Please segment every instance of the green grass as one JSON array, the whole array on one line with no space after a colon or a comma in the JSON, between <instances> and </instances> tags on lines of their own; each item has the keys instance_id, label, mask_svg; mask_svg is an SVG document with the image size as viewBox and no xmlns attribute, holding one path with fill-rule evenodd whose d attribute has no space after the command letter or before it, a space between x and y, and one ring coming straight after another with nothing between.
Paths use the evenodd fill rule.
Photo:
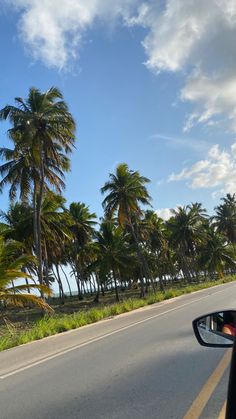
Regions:
<instances>
[{"instance_id":1,"label":"green grass","mask_svg":"<svg viewBox=\"0 0 236 419\"><path fill-rule=\"evenodd\" d=\"M200 283L202 284L190 285L177 289L170 289L165 292L158 292L141 299L139 298L129 298L122 302L81 311L70 314L58 314L51 316L45 316L41 319L35 322L33 326L28 330L20 332L17 331L12 327L8 329L5 335L0 338L0 351L7 349L52 335L63 332L97 322L103 319L140 308L149 305L196 291L236 280L236 276L229 276L222 279L215 281Z\"/></svg>"}]
</instances>

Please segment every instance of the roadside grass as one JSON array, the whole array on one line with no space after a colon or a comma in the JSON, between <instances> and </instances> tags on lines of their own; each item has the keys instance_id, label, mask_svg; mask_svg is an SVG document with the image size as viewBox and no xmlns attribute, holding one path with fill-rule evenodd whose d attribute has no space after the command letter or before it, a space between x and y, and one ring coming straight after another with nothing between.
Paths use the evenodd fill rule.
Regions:
<instances>
[{"instance_id":1,"label":"roadside grass","mask_svg":"<svg viewBox=\"0 0 236 419\"><path fill-rule=\"evenodd\" d=\"M236 275L232 276L228 276L215 281L205 282L199 284L189 285L178 289L169 289L163 292L159 291L151 294L142 299L138 298L129 298L121 302L104 306L95 307L70 314L57 314L49 316L47 315L34 323L32 327L25 331L17 331L13 325L7 329L6 333L0 337L0 351L1 351L46 337L74 329L97 322L104 319L140 308L149 305L196 291L231 282L236 280Z\"/></svg>"}]
</instances>

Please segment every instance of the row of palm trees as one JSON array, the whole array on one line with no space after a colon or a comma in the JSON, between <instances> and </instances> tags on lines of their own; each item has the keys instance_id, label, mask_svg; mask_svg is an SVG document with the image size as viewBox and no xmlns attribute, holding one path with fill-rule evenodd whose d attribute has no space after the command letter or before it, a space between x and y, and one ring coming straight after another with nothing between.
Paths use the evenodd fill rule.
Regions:
<instances>
[{"instance_id":1,"label":"row of palm trees","mask_svg":"<svg viewBox=\"0 0 236 419\"><path fill-rule=\"evenodd\" d=\"M217 207L214 216L209 217L200 203L194 203L174 210L171 218L167 221L162 220L151 207L151 198L147 189L149 179L140 175L139 171L133 171L125 164L119 164L100 191L103 195L104 217L98 221L95 214L90 212L89 207L80 202L74 202L68 206L62 192L65 186L64 177L70 166L69 156L75 144L75 123L59 90L54 88L44 92L31 88L27 99L16 98L16 106L7 106L0 111L0 118L9 121L11 126L8 133L13 145L11 149L1 147L0 152L3 163L0 167L0 190L9 185L10 206L6 212L1 212L0 234L2 246L15 246L15 260L24 260L15 274L14 280L17 276L26 278L26 284L21 286L23 291L27 290L32 300L34 296L31 291L32 286L41 291L41 304L52 283L57 280L62 303L65 297L64 286L65 280L71 294L71 277L76 280L78 295L81 300L86 292L95 292L94 299L98 302L101 293L113 288L118 302L121 288L139 287L141 297L151 288L154 292L159 286L162 290L169 281L177 281L193 282L235 271L236 221L236 196L228 194ZM14 283L2 283L0 258L0 300L8 300L2 295L8 288L11 302L22 292Z\"/></svg>"}]
</instances>

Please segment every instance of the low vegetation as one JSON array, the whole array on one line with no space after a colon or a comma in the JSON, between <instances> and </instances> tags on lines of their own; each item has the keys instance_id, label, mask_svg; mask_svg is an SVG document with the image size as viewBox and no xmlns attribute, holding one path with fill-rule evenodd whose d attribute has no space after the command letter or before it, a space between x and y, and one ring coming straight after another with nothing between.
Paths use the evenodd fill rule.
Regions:
<instances>
[{"instance_id":1,"label":"low vegetation","mask_svg":"<svg viewBox=\"0 0 236 419\"><path fill-rule=\"evenodd\" d=\"M13 323L9 322L5 327L5 333L0 339L0 351L10 348L49 336L74 329L117 315L124 313L149 305L196 291L236 280L236 276L233 277L229 276L227 278L218 280L213 282L206 282L199 284L191 285L175 289L171 288L165 292L160 291L154 294L154 293L144 298L128 298L121 302L107 305L102 305L99 307L95 307L78 311L71 314L56 314L52 316L45 316L36 322L32 323L30 327L26 324L24 329L20 331L16 329Z\"/></svg>"}]
</instances>

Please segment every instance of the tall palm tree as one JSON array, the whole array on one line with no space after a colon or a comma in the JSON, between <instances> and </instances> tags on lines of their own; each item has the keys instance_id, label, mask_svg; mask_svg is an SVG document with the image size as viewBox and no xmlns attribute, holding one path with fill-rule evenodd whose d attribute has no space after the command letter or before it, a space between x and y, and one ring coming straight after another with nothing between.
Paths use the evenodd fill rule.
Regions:
<instances>
[{"instance_id":1,"label":"tall palm tree","mask_svg":"<svg viewBox=\"0 0 236 419\"><path fill-rule=\"evenodd\" d=\"M173 215L167 223L167 228L169 232L169 240L178 257L180 265L185 277L186 278L190 279L197 274L196 269L194 273L195 263L196 246L200 244L205 240L206 234L205 229L203 228L206 218L206 211L202 208L201 204L196 203L182 207L178 207L177 210L172 210Z\"/></svg>"},{"instance_id":2,"label":"tall palm tree","mask_svg":"<svg viewBox=\"0 0 236 419\"><path fill-rule=\"evenodd\" d=\"M79 245L81 246L85 245L88 240L92 237L94 233L94 229L97 223L96 220L96 214L90 212L89 207L83 203L79 202L71 202L69 209L69 214L71 218L71 229Z\"/></svg>"},{"instance_id":3,"label":"tall palm tree","mask_svg":"<svg viewBox=\"0 0 236 419\"><path fill-rule=\"evenodd\" d=\"M159 281L160 289L164 292L163 277L164 275L174 271L174 268L171 256L171 252L169 246L168 238L168 234L166 226L164 222L155 212L151 210L146 210L144 216L144 220L146 227L144 230L146 247L148 250L150 258L150 264L152 268L154 275L159 277Z\"/></svg>"},{"instance_id":4,"label":"tall palm tree","mask_svg":"<svg viewBox=\"0 0 236 419\"><path fill-rule=\"evenodd\" d=\"M7 183L13 183L13 187L10 188L10 197L15 198L17 187L20 187L20 197L26 199L32 188L33 190L34 222L34 237L36 252L39 262L39 282L43 284L42 255L41 230L41 212L43 199L43 195L46 189L53 187L60 193L64 186L64 172L69 170L69 160L66 155L71 152L74 145L75 138L74 134L75 130L75 122L66 104L60 91L57 88L53 87L46 92L42 92L35 88L31 88L27 99L15 98L16 106L7 105L0 112L0 119L5 120L9 120L12 125L8 132L13 142L14 146L13 150L2 149L0 152L7 161L0 169L0 173L4 176L0 188Z\"/></svg>"},{"instance_id":5,"label":"tall palm tree","mask_svg":"<svg viewBox=\"0 0 236 419\"><path fill-rule=\"evenodd\" d=\"M205 245L199 248L199 255L198 262L201 269L206 269L210 274L210 275L216 272L219 276L223 276L225 269L230 268L236 269L235 249L233 249L232 245L227 244L224 237L220 233L215 231L214 228L209 228Z\"/></svg>"},{"instance_id":6,"label":"tall palm tree","mask_svg":"<svg viewBox=\"0 0 236 419\"><path fill-rule=\"evenodd\" d=\"M133 171L129 169L127 164L123 163L117 166L115 174L109 173L109 179L101 189L102 194L107 194L102 204L105 211L105 217L111 217L116 213L120 226L128 228L130 231L135 244L137 255L140 263L141 285L141 296L145 295L144 294L143 276L148 276L148 267L140 246L135 228L135 221L142 213L140 205L150 205L151 198L147 190L146 185L149 181L149 179L140 175L138 171Z\"/></svg>"},{"instance_id":7,"label":"tall palm tree","mask_svg":"<svg viewBox=\"0 0 236 419\"><path fill-rule=\"evenodd\" d=\"M98 246L99 250L99 266L102 273L108 275L111 273L115 284L116 301L119 301L118 283L117 282L119 270L120 268L128 266L131 260L130 250L127 241L127 236L120 227L115 226L112 220L107 220L102 222L100 227L100 231L96 233L96 242Z\"/></svg>"},{"instance_id":8,"label":"tall palm tree","mask_svg":"<svg viewBox=\"0 0 236 419\"><path fill-rule=\"evenodd\" d=\"M44 195L42 204L41 217L42 245L43 269L43 274L44 282L49 285L52 272L53 261L57 261L56 267L62 259L65 246L72 240L72 235L70 228L71 221L68 213L65 207L66 200L63 197L52 192L49 192Z\"/></svg>"},{"instance_id":9,"label":"tall palm tree","mask_svg":"<svg viewBox=\"0 0 236 419\"><path fill-rule=\"evenodd\" d=\"M219 232L225 234L229 242L236 244L236 196L234 193L233 195L227 194L225 198L222 198L223 204L218 205L215 209L216 213L216 214L213 218L213 220L215 220L214 224Z\"/></svg>"},{"instance_id":10,"label":"tall palm tree","mask_svg":"<svg viewBox=\"0 0 236 419\"><path fill-rule=\"evenodd\" d=\"M83 297L81 287L83 284L85 279L85 267L87 258L86 255L86 247L90 242L94 235L96 223L96 214L90 212L89 207L83 203L79 202L74 202L70 204L68 213L71 220L70 225L70 229L73 235L72 242L69 253L71 263L75 272L79 298L82 299Z\"/></svg>"}]
</instances>

